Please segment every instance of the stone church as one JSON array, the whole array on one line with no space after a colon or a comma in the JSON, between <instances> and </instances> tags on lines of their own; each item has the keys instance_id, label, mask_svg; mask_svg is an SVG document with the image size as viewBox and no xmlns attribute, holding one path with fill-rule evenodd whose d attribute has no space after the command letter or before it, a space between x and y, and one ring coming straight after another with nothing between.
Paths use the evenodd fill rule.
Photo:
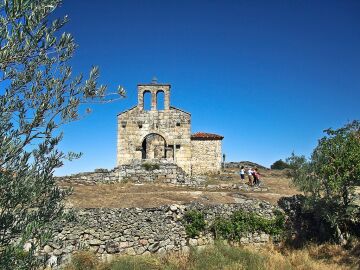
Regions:
<instances>
[{"instance_id":1,"label":"stone church","mask_svg":"<svg viewBox=\"0 0 360 270\"><path fill-rule=\"evenodd\" d=\"M217 173L221 171L222 151L221 143L224 136L200 132L191 135L191 114L170 105L170 93L171 85L159 83L154 79L151 83L143 84L138 84L138 101L137 105L128 110L118 114L117 157L117 166L130 164L135 160L160 160L165 159L176 164L184 170L188 175L195 175L213 173ZM147 111L144 105L144 97L146 94L151 95L151 108ZM160 110L158 106L159 94L163 95L163 105Z\"/></svg>"}]
</instances>

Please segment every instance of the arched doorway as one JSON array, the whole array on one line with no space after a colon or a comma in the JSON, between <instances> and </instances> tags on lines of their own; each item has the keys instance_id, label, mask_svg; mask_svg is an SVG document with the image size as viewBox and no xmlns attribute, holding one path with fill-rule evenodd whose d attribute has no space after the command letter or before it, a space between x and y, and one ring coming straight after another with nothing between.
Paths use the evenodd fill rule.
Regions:
<instances>
[{"instance_id":1,"label":"arched doorway","mask_svg":"<svg viewBox=\"0 0 360 270\"><path fill-rule=\"evenodd\" d=\"M166 142L164 138L160 135L155 133L151 133L146 136L145 137L142 143L142 159L154 159L152 158L159 159L166 158Z\"/></svg>"}]
</instances>

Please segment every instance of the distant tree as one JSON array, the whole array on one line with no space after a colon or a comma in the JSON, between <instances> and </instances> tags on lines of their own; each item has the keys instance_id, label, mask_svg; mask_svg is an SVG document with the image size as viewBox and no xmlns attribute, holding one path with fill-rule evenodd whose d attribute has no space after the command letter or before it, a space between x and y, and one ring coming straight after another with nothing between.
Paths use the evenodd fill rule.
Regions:
<instances>
[{"instance_id":1,"label":"distant tree","mask_svg":"<svg viewBox=\"0 0 360 270\"><path fill-rule=\"evenodd\" d=\"M80 154L62 152L56 147L62 138L62 133L57 130L63 124L79 119L82 114L79 110L79 105L88 102L105 102L119 98L119 96L109 96L106 91L106 86L97 84L99 73L97 66L91 69L89 77L84 81L82 75L74 76L68 62L72 56L76 47L73 37L67 33L57 33L69 21L66 16L61 19L52 20L48 17L60 4L61 0L0 0L0 261L1 269L38 269L40 261L34 257L36 248L42 245L51 232L51 225L62 213L63 206L62 201L68 192L57 187L53 176L54 170L63 165L63 160L77 158ZM124 90L120 86L117 94L124 95ZM27 251L23 251L24 244L29 242Z\"/></svg>"},{"instance_id":2,"label":"distant tree","mask_svg":"<svg viewBox=\"0 0 360 270\"><path fill-rule=\"evenodd\" d=\"M304 192L306 201L305 205L312 213L319 222L320 226L327 229L330 236L341 243L345 243L347 238L352 234L359 234L360 224L360 208L353 203L354 198L353 193L355 187L360 185L360 121L354 121L337 130L329 129L325 130L326 136L320 139L309 160L302 156L293 155L287 160L291 167L291 173L294 184Z\"/></svg>"},{"instance_id":3,"label":"distant tree","mask_svg":"<svg viewBox=\"0 0 360 270\"><path fill-rule=\"evenodd\" d=\"M271 165L271 169L276 170L281 170L285 169L290 168L289 164L284 161L281 159L276 161Z\"/></svg>"}]
</instances>

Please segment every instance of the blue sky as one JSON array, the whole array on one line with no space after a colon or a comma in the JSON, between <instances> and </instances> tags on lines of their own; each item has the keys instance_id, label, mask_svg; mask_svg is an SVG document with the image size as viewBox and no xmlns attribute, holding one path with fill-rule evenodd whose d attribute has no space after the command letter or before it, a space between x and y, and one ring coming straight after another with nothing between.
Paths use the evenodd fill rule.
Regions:
<instances>
[{"instance_id":1,"label":"blue sky","mask_svg":"<svg viewBox=\"0 0 360 270\"><path fill-rule=\"evenodd\" d=\"M249 160L268 166L278 159L287 157L293 152L309 156L317 141L323 135L322 130L330 127L337 128L351 120L360 118L359 102L360 98L360 1L258 1L254 0L242 1L183 1L136 0L122 1L76 1L66 0L54 16L69 15L71 22L63 29L73 34L79 47L71 63L75 72L87 72L93 64L101 67L101 82L114 89L120 84L126 88L128 97L116 103L93 106L93 113L85 119L69 124L63 128L65 137L61 145L61 150L85 153L81 159L66 163L56 174L61 175L100 168L114 168L116 161L116 115L136 104L136 83L150 82L154 75L161 82L172 83L171 104L192 113L192 132L202 131L224 135L223 148L227 161Z\"/></svg>"}]
</instances>

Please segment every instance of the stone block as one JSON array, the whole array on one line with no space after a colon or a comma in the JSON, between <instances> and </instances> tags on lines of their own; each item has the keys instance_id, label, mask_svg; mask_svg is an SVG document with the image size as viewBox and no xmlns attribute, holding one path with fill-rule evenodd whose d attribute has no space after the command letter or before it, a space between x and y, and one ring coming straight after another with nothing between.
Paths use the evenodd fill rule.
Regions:
<instances>
[{"instance_id":1,"label":"stone block","mask_svg":"<svg viewBox=\"0 0 360 270\"><path fill-rule=\"evenodd\" d=\"M92 246L94 246L102 244L102 241L98 239L93 239L89 241L89 245Z\"/></svg>"}]
</instances>

